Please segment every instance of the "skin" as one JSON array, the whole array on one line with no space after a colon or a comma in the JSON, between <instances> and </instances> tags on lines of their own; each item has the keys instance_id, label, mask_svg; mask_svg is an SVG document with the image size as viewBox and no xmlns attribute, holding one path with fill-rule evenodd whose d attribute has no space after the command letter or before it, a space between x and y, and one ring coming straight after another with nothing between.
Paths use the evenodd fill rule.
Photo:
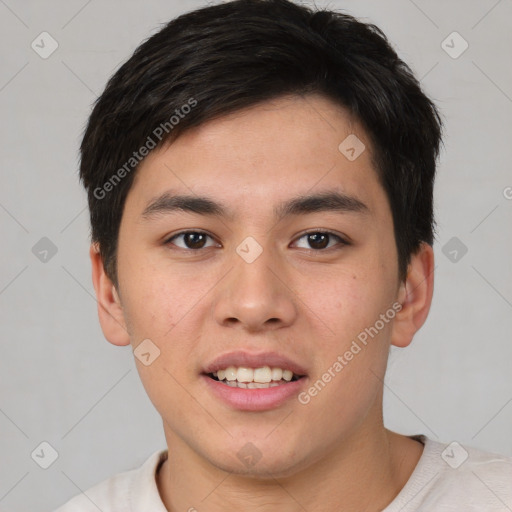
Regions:
<instances>
[{"instance_id":1,"label":"skin","mask_svg":"<svg viewBox=\"0 0 512 512\"><path fill-rule=\"evenodd\" d=\"M142 162L126 201L119 233L117 291L106 274L95 244L90 251L99 317L105 337L115 345L136 345L149 337L161 353L149 367L136 360L142 383L162 418L170 456L157 473L157 484L164 504L169 511L200 510L331 511L343 503L346 510L377 511L389 504L407 482L423 451L421 443L385 429L382 417L383 382L390 345L406 347L428 316L433 290L433 250L423 243L411 260L406 281L400 283L392 216L387 198L372 165L370 141L361 126L342 108L319 95L284 97L211 121L184 133L172 144L153 152ZM398 301L403 309L305 406L294 397L276 409L259 412L236 411L211 395L200 376L201 368L218 354L237 349L259 352L273 350L289 356L307 368L307 389L349 348L353 340ZM334 190L354 196L367 205L368 213L320 211L276 220L273 206L299 195ZM211 197L234 212L233 218L225 219L185 212L172 212L144 222L140 215L151 200L167 190ZM187 249L183 236L166 244L171 235L196 228L213 236L202 250ZM349 246L331 238L327 249L313 249L303 233L327 230L350 240ZM355 161L349 161L337 148L349 134L356 134L367 148ZM264 251L253 263L246 263L235 250L248 235L256 239ZM249 468L237 458L238 451L251 441L263 456Z\"/></svg>"}]
</instances>

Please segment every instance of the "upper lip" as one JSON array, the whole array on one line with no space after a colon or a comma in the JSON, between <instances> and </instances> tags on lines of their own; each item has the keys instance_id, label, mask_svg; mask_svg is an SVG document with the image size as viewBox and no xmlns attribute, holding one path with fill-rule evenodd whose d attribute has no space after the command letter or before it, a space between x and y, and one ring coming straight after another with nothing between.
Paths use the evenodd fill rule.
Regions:
<instances>
[{"instance_id":1,"label":"upper lip","mask_svg":"<svg viewBox=\"0 0 512 512\"><path fill-rule=\"evenodd\" d=\"M273 368L278 368L291 370L296 375L303 376L307 373L303 366L289 358L281 354L274 352L251 353L246 351L232 351L218 356L206 365L203 370L204 373L212 373L230 366L254 368L260 368L266 366Z\"/></svg>"}]
</instances>

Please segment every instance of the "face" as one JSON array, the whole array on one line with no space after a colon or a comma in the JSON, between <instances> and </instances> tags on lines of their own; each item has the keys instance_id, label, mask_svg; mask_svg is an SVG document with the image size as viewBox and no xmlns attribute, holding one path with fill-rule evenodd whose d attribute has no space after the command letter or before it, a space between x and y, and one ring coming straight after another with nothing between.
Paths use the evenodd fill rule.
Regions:
<instances>
[{"instance_id":1,"label":"face","mask_svg":"<svg viewBox=\"0 0 512 512\"><path fill-rule=\"evenodd\" d=\"M140 376L149 396L164 421L167 439L187 447L193 453L223 470L245 473L290 474L342 449L346 443L376 425L381 407L382 382L400 294L397 256L390 205L371 162L370 140L357 122L351 121L346 111L320 96L281 98L205 124L180 136L173 144L150 154L141 164L127 198L119 233L118 256L119 295L130 343L135 349L144 339L145 364L136 359ZM366 148L356 159L360 146L338 148L349 135L362 141ZM219 377L234 379L229 384L219 381ZM243 387L256 379L258 386ZM252 455L258 463L246 463Z\"/></svg>"}]
</instances>

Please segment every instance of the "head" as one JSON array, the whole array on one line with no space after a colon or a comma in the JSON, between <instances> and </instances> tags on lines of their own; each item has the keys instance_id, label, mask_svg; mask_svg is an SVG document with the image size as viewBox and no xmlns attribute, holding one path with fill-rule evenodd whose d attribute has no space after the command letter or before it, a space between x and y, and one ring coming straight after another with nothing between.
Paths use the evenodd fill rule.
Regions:
<instances>
[{"instance_id":1,"label":"head","mask_svg":"<svg viewBox=\"0 0 512 512\"><path fill-rule=\"evenodd\" d=\"M191 12L175 19L141 45L113 76L95 105L82 142L80 175L88 194L92 233L91 258L100 319L106 338L114 344L138 347L144 339L157 358L148 365L136 360L143 384L163 419L168 438L178 439L218 467L241 472L273 471L284 475L319 459L359 429L380 421L382 382L390 345L407 346L428 315L432 293L434 224L433 185L441 135L441 118L405 63L400 60L380 30L344 14L312 10L285 0L237 0ZM217 358L236 350L255 356L273 352L292 360L304 375L295 398L258 412L233 408L210 395L209 371ZM250 440L264 455L259 467L243 467L235 454ZM268 437L269 425L277 425L288 410L292 417ZM306 448L303 444L304 435L315 441Z\"/></svg>"}]
</instances>

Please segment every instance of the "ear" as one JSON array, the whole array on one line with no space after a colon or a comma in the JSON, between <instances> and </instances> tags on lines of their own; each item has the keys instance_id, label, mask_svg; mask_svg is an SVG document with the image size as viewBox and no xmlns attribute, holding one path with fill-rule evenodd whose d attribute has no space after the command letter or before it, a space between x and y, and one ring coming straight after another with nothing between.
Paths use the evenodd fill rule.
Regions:
<instances>
[{"instance_id":1,"label":"ear","mask_svg":"<svg viewBox=\"0 0 512 512\"><path fill-rule=\"evenodd\" d=\"M105 337L110 343L120 346L130 345L130 338L127 330L120 298L114 285L105 272L103 262L97 244L93 243L90 248L89 252L92 266L92 279L96 294L98 307L98 314L101 327Z\"/></svg>"},{"instance_id":2,"label":"ear","mask_svg":"<svg viewBox=\"0 0 512 512\"><path fill-rule=\"evenodd\" d=\"M406 280L400 286L398 296L398 301L402 304L402 308L396 315L394 320L391 340L391 344L398 347L405 347L410 344L415 334L421 327L424 323L428 315L430 308L433 294L434 274L434 255L432 246L423 242L417 252L411 256L411 261L408 268L408 272Z\"/></svg>"}]
</instances>

